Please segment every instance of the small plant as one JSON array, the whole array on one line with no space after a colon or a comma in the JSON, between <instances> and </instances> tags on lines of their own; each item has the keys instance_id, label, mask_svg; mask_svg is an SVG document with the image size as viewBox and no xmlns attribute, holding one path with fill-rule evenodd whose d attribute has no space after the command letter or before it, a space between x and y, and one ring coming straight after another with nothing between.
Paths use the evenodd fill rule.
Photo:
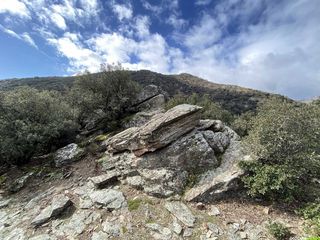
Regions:
<instances>
[{"instance_id":1,"label":"small plant","mask_svg":"<svg viewBox=\"0 0 320 240\"><path fill-rule=\"evenodd\" d=\"M320 203L318 199L316 202L307 204L307 205L298 211L298 213L302 215L307 221L306 223L306 227L305 231L309 234L320 236ZM317 238L310 238L313 239L320 239L320 237L315 237Z\"/></svg>"},{"instance_id":2,"label":"small plant","mask_svg":"<svg viewBox=\"0 0 320 240\"><path fill-rule=\"evenodd\" d=\"M128 207L129 211L134 211L138 209L143 201L142 199L130 199L132 200L128 200Z\"/></svg>"},{"instance_id":3,"label":"small plant","mask_svg":"<svg viewBox=\"0 0 320 240\"><path fill-rule=\"evenodd\" d=\"M269 233L276 239L279 240L285 240L289 238L290 234L290 232L288 228L281 223L273 222L274 223L270 223L268 226Z\"/></svg>"},{"instance_id":4,"label":"small plant","mask_svg":"<svg viewBox=\"0 0 320 240\"><path fill-rule=\"evenodd\" d=\"M320 240L320 237L309 237L305 240Z\"/></svg>"}]
</instances>

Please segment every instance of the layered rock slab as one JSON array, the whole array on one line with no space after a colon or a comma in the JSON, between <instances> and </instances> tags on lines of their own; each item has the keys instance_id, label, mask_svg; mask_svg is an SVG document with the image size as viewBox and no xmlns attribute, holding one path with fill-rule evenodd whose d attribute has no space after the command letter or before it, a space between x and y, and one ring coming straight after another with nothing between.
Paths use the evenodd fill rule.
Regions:
<instances>
[{"instance_id":1,"label":"layered rock slab","mask_svg":"<svg viewBox=\"0 0 320 240\"><path fill-rule=\"evenodd\" d=\"M201 107L186 104L182 104L171 109L164 113L157 114L147 123L140 127L134 128L130 128L108 139L106 143L108 151L112 153L122 152L128 150L133 152L136 156L140 156L147 152L152 152L158 149L166 146L177 139L181 136L195 128L200 118L200 113Z\"/></svg>"}]
</instances>

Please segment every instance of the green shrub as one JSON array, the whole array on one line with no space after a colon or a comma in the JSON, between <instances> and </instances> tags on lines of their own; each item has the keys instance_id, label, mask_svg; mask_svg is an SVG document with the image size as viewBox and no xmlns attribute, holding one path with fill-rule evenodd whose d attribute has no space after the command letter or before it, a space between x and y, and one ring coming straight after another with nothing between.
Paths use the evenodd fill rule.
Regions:
<instances>
[{"instance_id":1,"label":"green shrub","mask_svg":"<svg viewBox=\"0 0 320 240\"><path fill-rule=\"evenodd\" d=\"M306 232L313 235L320 236L320 202L319 200L315 201L316 202L306 204L306 205L297 212L301 215L307 220L306 225Z\"/></svg>"},{"instance_id":2,"label":"green shrub","mask_svg":"<svg viewBox=\"0 0 320 240\"><path fill-rule=\"evenodd\" d=\"M289 238L290 236L290 232L288 228L282 224L281 223L273 222L274 223L270 223L268 226L269 233L276 239L279 240L285 240Z\"/></svg>"},{"instance_id":3,"label":"green shrub","mask_svg":"<svg viewBox=\"0 0 320 240\"><path fill-rule=\"evenodd\" d=\"M75 121L77 113L67 104L62 95L57 92L51 91L41 91L28 87L22 87L14 90L0 93L1 97L0 106L1 113L0 118L0 162L6 162L10 164L21 164L26 162L35 154L41 154L46 153L53 149L66 143L71 139L73 139L77 128Z\"/></svg>"},{"instance_id":4,"label":"green shrub","mask_svg":"<svg viewBox=\"0 0 320 240\"><path fill-rule=\"evenodd\" d=\"M228 111L224 109L219 105L210 100L209 96L207 95L200 96L196 94L192 94L191 96L186 96L179 94L169 100L166 104L166 109L169 109L180 104L184 104L185 103L189 104L196 105L203 107L202 114L202 119L216 119L221 120L226 123L228 124L232 122L233 120L233 115Z\"/></svg>"},{"instance_id":5,"label":"green shrub","mask_svg":"<svg viewBox=\"0 0 320 240\"><path fill-rule=\"evenodd\" d=\"M236 116L230 127L235 131L238 132L236 133L242 137L247 136L249 132L252 128L253 123L252 121L256 113L249 111L245 113L244 113L237 117Z\"/></svg>"},{"instance_id":6,"label":"green shrub","mask_svg":"<svg viewBox=\"0 0 320 240\"><path fill-rule=\"evenodd\" d=\"M305 240L320 240L320 237L309 237Z\"/></svg>"},{"instance_id":7,"label":"green shrub","mask_svg":"<svg viewBox=\"0 0 320 240\"><path fill-rule=\"evenodd\" d=\"M94 75L88 74L78 77L69 93L69 100L75 108L79 109L79 121L83 126L93 119L96 125L100 124L100 125L110 129L115 127L115 120L119 120L123 117L130 106L139 89L138 85L130 79L130 76L127 71L118 70L116 71L104 72Z\"/></svg>"},{"instance_id":8,"label":"green shrub","mask_svg":"<svg viewBox=\"0 0 320 240\"><path fill-rule=\"evenodd\" d=\"M253 118L252 129L244 141L244 145L252 157L253 161L240 163L247 172L243 179L244 184L249 190L250 195L262 197L277 200L288 200L301 199L302 196L309 197L308 187L311 186L313 178L317 178L320 174L320 108L313 105L297 105L283 101L271 99L264 104L259 110L257 116Z\"/></svg>"}]
</instances>

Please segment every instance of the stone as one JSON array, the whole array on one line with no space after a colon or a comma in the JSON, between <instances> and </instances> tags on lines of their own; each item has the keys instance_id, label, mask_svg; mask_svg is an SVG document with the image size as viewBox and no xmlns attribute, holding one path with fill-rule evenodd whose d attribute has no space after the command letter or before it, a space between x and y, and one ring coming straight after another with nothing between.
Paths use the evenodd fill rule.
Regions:
<instances>
[{"instance_id":1,"label":"stone","mask_svg":"<svg viewBox=\"0 0 320 240\"><path fill-rule=\"evenodd\" d=\"M102 226L103 227L103 231L107 233L109 236L114 237L115 237L115 238L120 236L120 232L121 232L120 228L120 224L112 222L106 221L105 221Z\"/></svg>"},{"instance_id":2,"label":"stone","mask_svg":"<svg viewBox=\"0 0 320 240\"><path fill-rule=\"evenodd\" d=\"M181 202L175 201L177 202L167 202L165 205L166 209L179 220L185 225L188 227L193 227L195 223L195 217L191 212L187 206Z\"/></svg>"},{"instance_id":3,"label":"stone","mask_svg":"<svg viewBox=\"0 0 320 240\"><path fill-rule=\"evenodd\" d=\"M94 203L107 208L108 209L112 210L114 209L118 209L125 206L126 205L126 201L124 196L122 192L112 189L104 189L102 190L98 190L93 192L89 195L91 199Z\"/></svg>"},{"instance_id":4,"label":"stone","mask_svg":"<svg viewBox=\"0 0 320 240\"><path fill-rule=\"evenodd\" d=\"M208 215L212 216L216 216L220 215L220 212L218 208L214 206L213 205L210 209L210 212L209 210Z\"/></svg>"},{"instance_id":5,"label":"stone","mask_svg":"<svg viewBox=\"0 0 320 240\"><path fill-rule=\"evenodd\" d=\"M108 234L102 231L98 231L100 232L93 232L91 239L92 240L105 240L109 238Z\"/></svg>"},{"instance_id":6,"label":"stone","mask_svg":"<svg viewBox=\"0 0 320 240\"><path fill-rule=\"evenodd\" d=\"M154 85L148 85L144 87L140 93L139 93L135 102L134 105L137 106L149 100L162 93L162 91L158 86Z\"/></svg>"},{"instance_id":7,"label":"stone","mask_svg":"<svg viewBox=\"0 0 320 240\"><path fill-rule=\"evenodd\" d=\"M208 167L217 167L219 163L214 154L213 150L208 143L201 132L193 131L180 138L167 147L152 153L148 153L136 159L135 162L137 168L153 169L158 168L165 168L186 170L203 169L208 169Z\"/></svg>"},{"instance_id":8,"label":"stone","mask_svg":"<svg viewBox=\"0 0 320 240\"><path fill-rule=\"evenodd\" d=\"M222 197L229 192L236 189L240 185L238 185L240 177L245 173L239 166L239 161L246 161L250 159L249 156L245 155L241 146L241 141L231 140L229 146L226 150L221 156L221 165L217 168L206 172L200 176L200 181L188 191L186 193L184 197L185 201L199 201L208 202ZM235 132L232 138L236 139ZM230 132L230 136L232 135Z\"/></svg>"},{"instance_id":9,"label":"stone","mask_svg":"<svg viewBox=\"0 0 320 240\"><path fill-rule=\"evenodd\" d=\"M205 210L206 208L205 204L204 204L200 202L196 204L196 208L199 210Z\"/></svg>"},{"instance_id":10,"label":"stone","mask_svg":"<svg viewBox=\"0 0 320 240\"><path fill-rule=\"evenodd\" d=\"M177 222L176 218L175 218L172 225L172 231L178 235L180 235L183 229L179 223Z\"/></svg>"},{"instance_id":11,"label":"stone","mask_svg":"<svg viewBox=\"0 0 320 240\"><path fill-rule=\"evenodd\" d=\"M0 209L3 208L4 208L8 207L10 202L11 202L11 199L8 199L0 201Z\"/></svg>"},{"instance_id":12,"label":"stone","mask_svg":"<svg viewBox=\"0 0 320 240\"><path fill-rule=\"evenodd\" d=\"M113 153L128 150L133 152L136 156L140 156L147 152L152 152L169 144L196 127L199 120L201 107L186 104L182 104L171 109L166 112L155 115L149 122L138 128L130 128L108 139L106 143L108 151Z\"/></svg>"},{"instance_id":13,"label":"stone","mask_svg":"<svg viewBox=\"0 0 320 240\"><path fill-rule=\"evenodd\" d=\"M216 132L222 132L225 128L225 126L221 120L216 120L206 119L204 120L200 120L198 128L200 130L210 130Z\"/></svg>"},{"instance_id":14,"label":"stone","mask_svg":"<svg viewBox=\"0 0 320 240\"><path fill-rule=\"evenodd\" d=\"M215 152L216 153L220 154L224 152L227 147L229 146L230 142L230 138L225 133L221 132L215 132L208 130L204 131L203 130L203 135L206 140L210 146Z\"/></svg>"},{"instance_id":15,"label":"stone","mask_svg":"<svg viewBox=\"0 0 320 240\"><path fill-rule=\"evenodd\" d=\"M113 184L117 182L118 181L118 177L120 176L119 172L113 171L111 171L105 174L89 178L90 181L94 184L95 188L99 189L104 188Z\"/></svg>"},{"instance_id":16,"label":"stone","mask_svg":"<svg viewBox=\"0 0 320 240\"><path fill-rule=\"evenodd\" d=\"M82 199L81 197L79 204L79 208L82 209L89 209L93 207L93 202L89 199Z\"/></svg>"},{"instance_id":17,"label":"stone","mask_svg":"<svg viewBox=\"0 0 320 240\"><path fill-rule=\"evenodd\" d=\"M165 96L163 94L159 94L147 100L142 103L141 103L137 106L137 110L140 111L148 111L146 112L152 111L163 108L165 103Z\"/></svg>"},{"instance_id":18,"label":"stone","mask_svg":"<svg viewBox=\"0 0 320 240\"><path fill-rule=\"evenodd\" d=\"M137 189L143 189L143 187L145 183L144 179L140 176L133 176L131 177L127 177L126 180L128 184L129 185Z\"/></svg>"},{"instance_id":19,"label":"stone","mask_svg":"<svg viewBox=\"0 0 320 240\"><path fill-rule=\"evenodd\" d=\"M246 232L240 232L239 235L241 239L247 239L247 237L248 237Z\"/></svg>"},{"instance_id":20,"label":"stone","mask_svg":"<svg viewBox=\"0 0 320 240\"><path fill-rule=\"evenodd\" d=\"M183 232L183 237L191 237L193 233L193 229L191 228L185 228Z\"/></svg>"},{"instance_id":21,"label":"stone","mask_svg":"<svg viewBox=\"0 0 320 240\"><path fill-rule=\"evenodd\" d=\"M209 222L208 224L207 222L207 226L210 231L211 231L214 236L220 235L222 234L222 230L215 224Z\"/></svg>"},{"instance_id":22,"label":"stone","mask_svg":"<svg viewBox=\"0 0 320 240\"><path fill-rule=\"evenodd\" d=\"M58 239L56 237L51 235L51 236L48 234L39 234L41 235L34 236L28 239L31 240L54 240Z\"/></svg>"},{"instance_id":23,"label":"stone","mask_svg":"<svg viewBox=\"0 0 320 240\"><path fill-rule=\"evenodd\" d=\"M153 234L153 236L155 239L164 240L170 240L172 237L172 233L170 229L162 226L156 223L148 223L150 224L146 224L146 227L155 232L155 234Z\"/></svg>"},{"instance_id":24,"label":"stone","mask_svg":"<svg viewBox=\"0 0 320 240\"><path fill-rule=\"evenodd\" d=\"M54 155L54 160L56 167L60 167L73 162L80 160L81 158L84 154L84 150L80 148L77 144L73 143L70 144L62 148L57 150Z\"/></svg>"},{"instance_id":25,"label":"stone","mask_svg":"<svg viewBox=\"0 0 320 240\"><path fill-rule=\"evenodd\" d=\"M139 127L145 124L149 121L157 114L163 113L165 111L161 109L150 109L152 110L145 111L141 111L133 115L126 118L122 121L122 126L125 128Z\"/></svg>"},{"instance_id":26,"label":"stone","mask_svg":"<svg viewBox=\"0 0 320 240\"><path fill-rule=\"evenodd\" d=\"M21 177L17 179L9 186L9 190L11 193L15 193L19 191L25 187L27 183L31 176L35 173L31 172L29 173L28 173Z\"/></svg>"},{"instance_id":27,"label":"stone","mask_svg":"<svg viewBox=\"0 0 320 240\"><path fill-rule=\"evenodd\" d=\"M36 226L39 226L47 222L51 219L58 216L59 215L68 207L73 204L72 203L71 200L67 196L61 194L54 196L50 206L49 206L42 210L38 216L34 219L33 219L31 223Z\"/></svg>"}]
</instances>

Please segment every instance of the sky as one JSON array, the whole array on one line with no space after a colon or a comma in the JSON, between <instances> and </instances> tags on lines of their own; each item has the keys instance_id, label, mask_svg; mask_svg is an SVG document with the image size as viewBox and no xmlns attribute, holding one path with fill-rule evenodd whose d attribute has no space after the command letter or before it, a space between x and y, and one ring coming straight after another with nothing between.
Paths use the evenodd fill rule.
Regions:
<instances>
[{"instance_id":1,"label":"sky","mask_svg":"<svg viewBox=\"0 0 320 240\"><path fill-rule=\"evenodd\" d=\"M133 70L146 69L166 74L189 73L217 83L232 84L284 95L294 99L307 99L320 95L320 0L152 0L0 0L0 79L41 76L60 76L73 75L86 70L98 72L101 64L121 63L124 67Z\"/></svg>"}]
</instances>

